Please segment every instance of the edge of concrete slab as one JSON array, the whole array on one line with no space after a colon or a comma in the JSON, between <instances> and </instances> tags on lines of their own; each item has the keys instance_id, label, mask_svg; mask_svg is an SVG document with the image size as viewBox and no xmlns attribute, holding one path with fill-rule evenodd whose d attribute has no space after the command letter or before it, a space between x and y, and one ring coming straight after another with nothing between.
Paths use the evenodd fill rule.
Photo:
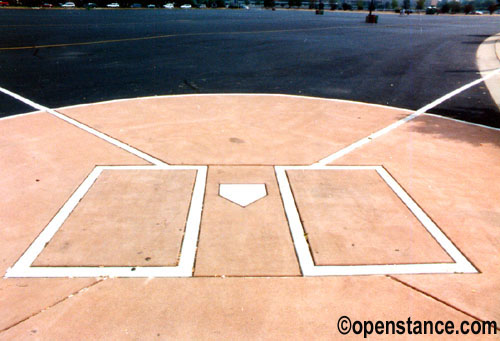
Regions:
<instances>
[{"instance_id":1,"label":"edge of concrete slab","mask_svg":"<svg viewBox=\"0 0 500 341\"><path fill-rule=\"evenodd\" d=\"M480 72L481 77L485 77L492 71L500 68L500 33L491 36L484 40L482 44L478 48L476 58L477 65ZM498 74L484 81L490 94L496 104L500 109L500 74Z\"/></svg>"}]
</instances>

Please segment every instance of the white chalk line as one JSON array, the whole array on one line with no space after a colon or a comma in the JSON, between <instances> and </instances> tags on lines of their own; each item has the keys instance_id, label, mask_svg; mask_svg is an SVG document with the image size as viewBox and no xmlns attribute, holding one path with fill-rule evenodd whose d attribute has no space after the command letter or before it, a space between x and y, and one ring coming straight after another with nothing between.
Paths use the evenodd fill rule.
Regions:
<instances>
[{"instance_id":1,"label":"white chalk line","mask_svg":"<svg viewBox=\"0 0 500 341\"><path fill-rule=\"evenodd\" d=\"M6 271L5 278L14 278L19 277L23 278L38 277L54 278L61 277L191 277L194 265L200 226L207 172L207 166L158 166L96 166L93 170L34 241L13 266ZM30 266L43 250L86 194L104 170L167 170L171 171L182 170L193 170L197 171L185 228L184 237L182 242L179 262L177 266L153 267L136 266L114 267L96 267L80 266L74 267Z\"/></svg>"},{"instance_id":2,"label":"white chalk line","mask_svg":"<svg viewBox=\"0 0 500 341\"><path fill-rule=\"evenodd\" d=\"M313 165L309 166L275 166L275 171L278 183L296 252L302 272L304 276L334 276L357 275L420 274L445 273L478 273L476 269L403 189L382 166L334 166ZM430 263L408 264L360 265L352 265L318 266L314 264L313 258L306 238L305 233L286 172L288 170L321 170L325 171L346 170L369 170L376 171L382 179L400 199L451 258L456 263Z\"/></svg>"},{"instance_id":3,"label":"white chalk line","mask_svg":"<svg viewBox=\"0 0 500 341\"><path fill-rule=\"evenodd\" d=\"M409 112L413 112L413 110L402 108L378 104L355 101L340 99L336 99L317 97L302 95L278 94L259 93L208 93L204 94L190 94L168 95L149 96L132 98L126 98L83 104L72 105L58 108L62 110L90 106L116 103L139 100L146 100L170 98L199 97L212 97L216 96L229 97L235 96L252 97L256 96L271 97L280 97L302 99L326 101L343 103L360 104L392 110L401 110Z\"/></svg>"},{"instance_id":4,"label":"white chalk line","mask_svg":"<svg viewBox=\"0 0 500 341\"><path fill-rule=\"evenodd\" d=\"M36 114L39 114L43 112L41 111L37 110L35 111L27 112L25 113L8 116L4 117L0 117L0 121L4 121L20 117L28 116Z\"/></svg>"},{"instance_id":5,"label":"white chalk line","mask_svg":"<svg viewBox=\"0 0 500 341\"><path fill-rule=\"evenodd\" d=\"M333 153L317 162L316 165L326 165L342 157L356 149L389 132L425 113L429 110L449 99L474 86L500 73L500 67L481 78L467 84L441 97L419 109L412 114L382 129L377 131L366 137L338 151Z\"/></svg>"},{"instance_id":6,"label":"white chalk line","mask_svg":"<svg viewBox=\"0 0 500 341\"><path fill-rule=\"evenodd\" d=\"M413 201L407 195L409 202L401 193L407 193L388 175L382 175L378 168L376 170L384 180L419 220L444 249L449 253L456 263L402 264L343 266L315 266L306 240L304 236L304 232L285 171L287 169L297 169L301 167L285 167L276 166L275 169L292 235L303 274L307 276L340 275L385 274L466 272L473 273L478 272L472 265ZM150 272L147 267L109 267L105 268L79 267L26 267L27 263L31 264L43 248L36 253L40 246L47 237L51 238L60 226L52 233L53 227L39 236L41 241L32 244L33 250L20 258L16 265L8 271L9 277L15 277L19 268L25 277L91 277L95 276L142 277L176 277L180 274L171 267L152 267ZM409 121L423 114L428 110L440 104L450 98L490 78L499 73L499 68L486 76L465 85L436 100L416 111L412 114L329 156L310 166L303 167L303 169L328 169L326 164L379 137ZM156 165L168 168L172 167L119 141L97 131L52 109L47 108L0 87L1 91L39 110L48 112L84 130ZM181 268L182 255L186 253L182 267L184 275L188 268L190 277L194 263L198 233L192 247L192 241L182 245L181 259L177 268ZM218 94L226 96L275 96L318 99L313 97L291 95L269 94ZM193 220L199 232L203 197L195 199L195 194L198 190L193 192L192 200L201 200L201 204L195 211ZM213 96L217 94L196 94L192 95L162 96L143 97L137 99L149 99L163 97ZM65 107L69 108L125 101L133 99L121 99L109 101ZM65 206L60 211L62 218L72 204L71 199L66 203L69 207L64 210ZM399 108L367 103L363 104L396 110ZM347 100L321 99L339 102L352 103L361 103ZM347 169L354 170L364 166L355 166ZM199 170L197 177L197 185L201 174ZM400 190L391 185L391 179ZM204 177L206 182L206 166ZM87 180L91 181L90 175Z\"/></svg>"},{"instance_id":7,"label":"white chalk line","mask_svg":"<svg viewBox=\"0 0 500 341\"><path fill-rule=\"evenodd\" d=\"M0 87L0 91L28 105L33 107L38 110L47 112L85 131L134 155L155 165L164 166L168 165L162 161L155 158L135 148L116 139L94 129L65 115L30 100L8 90L4 88Z\"/></svg>"}]
</instances>

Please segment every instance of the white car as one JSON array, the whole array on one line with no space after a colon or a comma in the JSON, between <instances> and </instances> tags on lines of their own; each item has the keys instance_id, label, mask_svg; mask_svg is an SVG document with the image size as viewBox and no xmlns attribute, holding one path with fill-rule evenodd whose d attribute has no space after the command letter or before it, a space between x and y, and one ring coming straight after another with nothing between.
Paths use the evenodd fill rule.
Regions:
<instances>
[{"instance_id":1,"label":"white car","mask_svg":"<svg viewBox=\"0 0 500 341\"><path fill-rule=\"evenodd\" d=\"M189 4L185 4L179 7L183 9L189 9L193 7Z\"/></svg>"},{"instance_id":2,"label":"white car","mask_svg":"<svg viewBox=\"0 0 500 341\"><path fill-rule=\"evenodd\" d=\"M121 6L117 3L111 3L106 6L109 8L118 8Z\"/></svg>"},{"instance_id":3,"label":"white car","mask_svg":"<svg viewBox=\"0 0 500 341\"><path fill-rule=\"evenodd\" d=\"M172 9L174 8L174 4L172 3L168 3L162 6L167 9Z\"/></svg>"},{"instance_id":4,"label":"white car","mask_svg":"<svg viewBox=\"0 0 500 341\"><path fill-rule=\"evenodd\" d=\"M75 3L71 2L67 2L62 5L60 6L62 7L69 8L73 8L75 7Z\"/></svg>"}]
</instances>

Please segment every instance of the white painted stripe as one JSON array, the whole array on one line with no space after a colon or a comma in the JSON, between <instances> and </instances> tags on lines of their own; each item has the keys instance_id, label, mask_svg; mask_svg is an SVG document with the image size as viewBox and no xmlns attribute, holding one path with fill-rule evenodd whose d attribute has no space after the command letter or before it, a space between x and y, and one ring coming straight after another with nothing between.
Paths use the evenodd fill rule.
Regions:
<instances>
[{"instance_id":1,"label":"white painted stripe","mask_svg":"<svg viewBox=\"0 0 500 341\"><path fill-rule=\"evenodd\" d=\"M54 110L43 106L23 97L8 90L0 87L0 92L2 92L17 99L22 102L35 108L42 111L45 111L87 132L116 146L129 152L153 164L160 165L167 165L167 164L143 152L116 139L102 133L69 117L58 112Z\"/></svg>"},{"instance_id":2,"label":"white painted stripe","mask_svg":"<svg viewBox=\"0 0 500 341\"><path fill-rule=\"evenodd\" d=\"M405 123L413 119L420 114L414 113L400 120L395 122L388 126L360 140L332 154L314 164L318 166L325 165L341 157L342 157L356 149L389 132L390 131L395 129Z\"/></svg>"},{"instance_id":3,"label":"white painted stripe","mask_svg":"<svg viewBox=\"0 0 500 341\"><path fill-rule=\"evenodd\" d=\"M427 111L449 99L470 88L500 73L500 68L491 72L486 76L469 83L439 98L416 111L412 114L400 120L395 122L388 126L358 141L318 161L315 165L326 165L342 157L356 149L389 132L397 128L403 124L423 114Z\"/></svg>"},{"instance_id":4,"label":"white painted stripe","mask_svg":"<svg viewBox=\"0 0 500 341\"><path fill-rule=\"evenodd\" d=\"M424 113L434 107L453 97L470 88L500 73L500 68L490 72L486 76L482 77L463 86L439 98L418 110L415 112L420 114Z\"/></svg>"},{"instance_id":5,"label":"white painted stripe","mask_svg":"<svg viewBox=\"0 0 500 341\"><path fill-rule=\"evenodd\" d=\"M475 273L479 272L473 266L415 202L411 198L382 166L274 166L285 210L300 266L304 276L331 276L364 275L411 274L454 273ZM316 266L313 261L311 253L305 235L305 231L302 224L285 170L375 170L381 178L394 192L455 262L456 263L435 263L401 264L360 265Z\"/></svg>"},{"instance_id":6,"label":"white painted stripe","mask_svg":"<svg viewBox=\"0 0 500 341\"><path fill-rule=\"evenodd\" d=\"M488 129L498 131L500 131L500 128L493 127L485 125L469 122L453 118L435 114L427 113L424 114L424 115L443 119L453 121L455 122L473 126Z\"/></svg>"},{"instance_id":7,"label":"white painted stripe","mask_svg":"<svg viewBox=\"0 0 500 341\"><path fill-rule=\"evenodd\" d=\"M282 168L286 168L286 170L374 170L379 169L377 168L381 166L361 165L339 165L325 166L314 164L313 165L305 166L277 166L275 167Z\"/></svg>"},{"instance_id":8,"label":"white painted stripe","mask_svg":"<svg viewBox=\"0 0 500 341\"><path fill-rule=\"evenodd\" d=\"M108 166L98 166L106 170L196 170L206 166L198 166L186 165L174 166L163 164L165 165L138 165Z\"/></svg>"},{"instance_id":9,"label":"white painted stripe","mask_svg":"<svg viewBox=\"0 0 500 341\"><path fill-rule=\"evenodd\" d=\"M377 170L377 172L382 178L417 218L427 230L456 263L463 264L467 264L474 268L464 256L446 236L434 223L427 215L411 198L384 168L381 165Z\"/></svg>"},{"instance_id":10,"label":"white painted stripe","mask_svg":"<svg viewBox=\"0 0 500 341\"><path fill-rule=\"evenodd\" d=\"M14 115L5 117L1 117L0 120L0 121L4 121L15 118L21 117L28 116L36 114L39 114L43 112L41 111L37 111L39 110L35 111L19 114Z\"/></svg>"},{"instance_id":11,"label":"white painted stripe","mask_svg":"<svg viewBox=\"0 0 500 341\"><path fill-rule=\"evenodd\" d=\"M45 111L48 109L47 108L30 100L19 95L4 88L0 87L0 92L4 92L3 93L12 97L24 103L41 111Z\"/></svg>"},{"instance_id":12,"label":"white painted stripe","mask_svg":"<svg viewBox=\"0 0 500 341\"><path fill-rule=\"evenodd\" d=\"M198 168L195 185L193 191L189 213L186 225L186 229L181 251L181 257L178 265L185 275L191 276L193 271L199 234L205 189L206 186L207 166L202 166Z\"/></svg>"},{"instance_id":13,"label":"white painted stripe","mask_svg":"<svg viewBox=\"0 0 500 341\"><path fill-rule=\"evenodd\" d=\"M5 277L8 278L63 278L108 277L128 277L132 278L137 277L147 278L160 277L191 277L191 273L188 274L178 267L31 267L21 270L13 269L9 270Z\"/></svg>"},{"instance_id":14,"label":"white painted stripe","mask_svg":"<svg viewBox=\"0 0 500 341\"><path fill-rule=\"evenodd\" d=\"M8 277L10 273L19 271L18 269L28 269L42 251L47 243L49 242L65 221L102 172L102 167L96 167L82 183L69 199L62 207L46 227L34 241L16 263L11 270L8 270L6 276Z\"/></svg>"},{"instance_id":15,"label":"white painted stripe","mask_svg":"<svg viewBox=\"0 0 500 341\"><path fill-rule=\"evenodd\" d=\"M155 158L137 149L118 140L96 130L75 120L57 112L51 109L46 110L52 114L65 121L87 132L116 146L153 164L158 165L164 165L168 165L162 161Z\"/></svg>"},{"instance_id":16,"label":"white painted stripe","mask_svg":"<svg viewBox=\"0 0 500 341\"><path fill-rule=\"evenodd\" d=\"M58 108L58 110L63 110L96 105L116 103L127 101L144 100L168 98L198 97L225 96L223 97L240 96L251 97L255 96L272 97L281 97L302 99L317 100L341 103L359 104L392 110L400 110L409 112L413 112L413 110L402 108L378 104L356 101L340 99L336 99L317 97L299 95L281 94L257 93L208 93L204 94L191 94L150 96L131 98L126 98L104 101L85 104L79 104Z\"/></svg>"},{"instance_id":17,"label":"white painted stripe","mask_svg":"<svg viewBox=\"0 0 500 341\"><path fill-rule=\"evenodd\" d=\"M342 266L315 266L313 272L306 276L344 276L367 275L386 275L409 274L432 274L455 273L476 273L475 269L468 269L457 263L426 263L422 264L410 264L364 265Z\"/></svg>"},{"instance_id":18,"label":"white painted stripe","mask_svg":"<svg viewBox=\"0 0 500 341\"><path fill-rule=\"evenodd\" d=\"M287 176L285 167L275 166L275 171L284 207L296 252L303 275L308 276L313 272L314 264L309 248L308 244L305 238L305 233L302 225L300 219Z\"/></svg>"},{"instance_id":19,"label":"white painted stripe","mask_svg":"<svg viewBox=\"0 0 500 341\"><path fill-rule=\"evenodd\" d=\"M112 277L191 277L194 265L205 191L207 170L207 166L164 166L97 166L73 194L61 209L20 258L13 267L8 269L5 275L6 278L23 277L97 277L101 276ZM198 170L191 199L179 263L177 266L161 267L71 267L32 267L31 265L60 228L97 179L103 170L193 170Z\"/></svg>"}]
</instances>

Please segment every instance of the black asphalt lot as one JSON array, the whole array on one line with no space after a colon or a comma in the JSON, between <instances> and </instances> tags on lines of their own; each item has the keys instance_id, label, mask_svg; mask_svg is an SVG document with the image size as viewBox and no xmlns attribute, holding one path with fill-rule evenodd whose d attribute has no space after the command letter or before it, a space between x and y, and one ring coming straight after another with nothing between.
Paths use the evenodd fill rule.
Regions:
<instances>
[{"instance_id":1,"label":"black asphalt lot","mask_svg":"<svg viewBox=\"0 0 500 341\"><path fill-rule=\"evenodd\" d=\"M164 10L23 10L1 9L0 14L0 86L41 104L53 108L70 105L122 98L158 95L200 93L273 93L306 95L376 103L415 110L477 78L476 53L478 45L490 35L500 32L500 16L471 16L381 15L377 25L364 24L364 13L327 12L322 17L308 11L286 10ZM432 112L474 122L500 127L500 113L484 86L483 83L436 107ZM0 99L0 117L33 110L2 95Z\"/></svg>"}]
</instances>

